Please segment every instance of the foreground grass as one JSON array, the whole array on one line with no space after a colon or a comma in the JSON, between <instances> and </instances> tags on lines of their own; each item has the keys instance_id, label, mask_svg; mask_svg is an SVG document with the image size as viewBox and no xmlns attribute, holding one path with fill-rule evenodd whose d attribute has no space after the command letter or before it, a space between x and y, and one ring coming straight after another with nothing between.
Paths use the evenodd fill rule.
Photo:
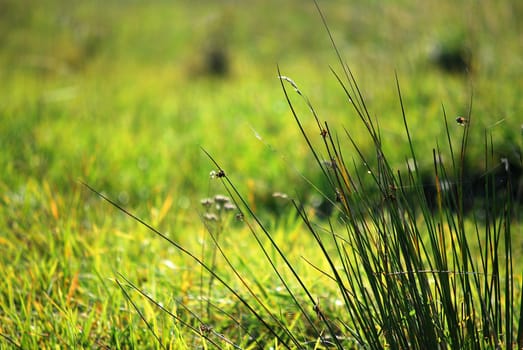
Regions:
<instances>
[{"instance_id":1,"label":"foreground grass","mask_svg":"<svg viewBox=\"0 0 523 350\"><path fill-rule=\"evenodd\" d=\"M153 296L171 311L183 314L183 310L178 310L180 302L199 311L206 310L207 305L198 295L210 296L218 305L231 312L242 312L240 306L232 304L227 292L219 288L209 292L207 278L199 266L139 226L122 219L121 213L92 204L93 198L78 194L76 201L68 204L67 208L58 205L55 213L41 208L56 205L46 196L39 197L29 191L20 203L10 203L10 212L1 212L7 217L26 216L31 224L23 226L15 222L1 242L5 261L2 284L2 342L11 342L25 348L45 348L54 344L66 347L84 346L107 347L154 347L159 346L132 306L128 302L115 283L118 272L124 273L125 277ZM235 264L239 264L266 290L272 291L265 301L285 312L294 312L290 306L286 309L286 295L280 290L281 286L263 272L264 261L258 254L246 254L255 244L242 228L227 231L222 238L222 245ZM151 321L157 334L179 346L188 341L187 347L192 348L193 336L179 331L175 321L139 298L138 303L145 318ZM212 245L203 225L194 224L190 234L179 232L180 228L170 224L158 223L160 227L187 249L195 252L205 261L211 261ZM303 269L307 266L300 258L301 254L314 256L309 240L295 223L291 222L274 236L288 248L289 258L295 260L297 269ZM230 332L235 326L220 322L220 314L213 310L205 322L216 329ZM321 274L311 271L310 278L321 289ZM221 266L225 263L219 258L216 266ZM92 222L103 222L101 227ZM320 295L329 295L325 289ZM234 277L229 275L228 279L234 282ZM67 217L75 217L72 223ZM185 334L184 341L179 340Z\"/></svg>"},{"instance_id":2,"label":"foreground grass","mask_svg":"<svg viewBox=\"0 0 523 350\"><path fill-rule=\"evenodd\" d=\"M157 341L113 280L119 272L174 311L183 303L205 315L208 307L198 296L208 294L209 285L200 268L140 227L87 194L77 181L81 179L108 193L206 261L212 261L213 249L199 215L204 213L198 200L223 191L207 177L212 167L197 145L211 151L260 211L269 206L284 213L278 221L270 216L276 237L297 269L301 270L322 302L332 295L324 276L303 260L302 255L323 270L311 238L284 208L290 204L273 200L271 193L286 190L314 196L294 168L303 173L313 162L290 119L276 77L276 63L283 67L285 74L314 87L309 95L335 123L357 129L345 113L345 98L327 68L332 56L312 6L287 5L276 12L275 24L266 24L266 18L273 18L275 4L261 5L256 23L246 22L248 8L175 5L166 2L122 7L108 2L103 9L89 4L70 9L59 2L36 5L21 24L16 2L6 2L15 19L2 45L2 151L0 163L4 171L0 183L1 262L0 342L30 348L87 346L102 347L157 347ZM427 157L425 164L431 166L433 142L442 138L441 102L450 115L465 113L471 92L469 82L474 87L474 107L477 135L471 135L472 161L478 169L482 160L483 129L488 127L501 149L520 144L519 77L521 44L518 34L518 2L471 7L429 2L423 8L407 3L382 7L361 3L346 11L342 3L333 2L324 9L342 41L343 50L360 79L374 113L380 117L386 148L395 150L392 161L400 168L409 149L396 149L405 140L395 117L399 111L392 73L398 69L416 148ZM220 237L230 256L267 292L266 303L288 317L304 335L294 308L276 280L269 277L264 260L252 252L254 243L241 224L235 224ZM473 47L477 65L470 81L459 75L447 75L429 63L425 47L463 35ZM206 24L216 12L230 34L231 74L225 77L210 77L199 60L208 37L226 35ZM171 339L173 347L190 347L201 340L180 332L172 319L145 302L138 305L159 336ZM226 334L246 332L225 322L215 310L203 322ZM214 288L213 293L221 308L245 316L245 310L229 301L227 291ZM463 20L464 13L481 14L470 21ZM217 269L225 270L223 260L216 261ZM232 282L236 278L229 272L224 272ZM251 334L258 327L253 318Z\"/></svg>"}]
</instances>

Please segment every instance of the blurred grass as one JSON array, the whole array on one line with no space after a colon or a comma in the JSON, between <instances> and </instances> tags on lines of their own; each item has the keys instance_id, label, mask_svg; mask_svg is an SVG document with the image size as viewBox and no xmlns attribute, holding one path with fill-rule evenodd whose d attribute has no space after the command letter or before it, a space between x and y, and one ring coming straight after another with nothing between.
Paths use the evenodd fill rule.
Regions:
<instances>
[{"instance_id":1,"label":"blurred grass","mask_svg":"<svg viewBox=\"0 0 523 350\"><path fill-rule=\"evenodd\" d=\"M25 3L9 0L0 2L0 145L1 189L0 244L2 279L0 306L0 333L29 348L48 344L117 344L121 342L155 344L112 283L113 270L122 271L132 280L148 281L152 290L175 284L181 296L194 283L192 273L183 273L179 282L172 281L172 271L160 263L164 259L186 263L136 226L89 195L77 184L80 179L109 194L185 244L196 247L204 232L199 220L199 199L220 190L208 180L212 166L199 147L209 150L259 209L270 205L274 191L311 192L299 173L316 178L309 170L312 161L291 119L277 79L276 66L298 83L330 125L349 128L355 135L360 127L347 111L342 91L328 70L335 58L313 4L300 1L261 1L245 2L97 1L74 3L56 0ZM382 2L370 1L330 1L321 3L339 46L359 80L372 113L379 117L386 148L395 150L394 167L403 168L408 148L400 122L400 110L394 87L394 71L398 72L413 138L419 154L427 153L427 167L432 163L432 148L443 135L442 103L451 119L466 113L473 86L472 167L481 168L484 148L473 149L483 141L483 129L492 127L496 144L510 154L521 142L520 74L523 70L522 5L517 1L494 2L412 1ZM438 46L454 45L469 47L473 57L470 77L446 73L431 62L431 55ZM211 74L207 61L211 50L223 50L230 70L225 76ZM95 319L91 329L80 329L85 326ZM167 333L175 326L166 322Z\"/></svg>"},{"instance_id":2,"label":"blurred grass","mask_svg":"<svg viewBox=\"0 0 523 350\"><path fill-rule=\"evenodd\" d=\"M25 25L9 27L4 40L2 62L4 135L11 135L2 142L7 151L1 161L10 171L5 178L18 186L31 176L44 177L64 190L78 177L117 192L134 191L127 196L140 201L150 198L150 191L174 188L184 194L192 194L206 183L207 163L197 146L201 146L222 157L226 167L241 176L282 188L295 175L282 164L265 161L272 152L256 141L252 128L301 170L307 162L303 145L299 145L275 78L276 65L298 82L325 115L344 126L357 127L343 110L343 95L328 71L333 56L312 4L299 6L290 2L283 6L271 2L260 4L260 14L275 12L272 16L248 16L252 5L227 3L214 4L113 2L72 5L58 1L33 5ZM508 137L504 130L518 129L517 74L522 66L517 12L508 5L454 4L417 4L396 2L388 5L360 3L348 6L342 2L322 3L345 55L360 79L369 104L394 145L405 142L395 118L399 110L393 87L394 69L399 74L415 138L430 153L432 145L424 140L438 138L442 134L441 103L452 117L466 112L472 84L474 91L474 119L479 131L502 120L499 139ZM463 37L463 45L473 48L474 70L470 82L464 77L445 74L430 64L430 49L456 37ZM214 42L223 43L231 68L227 77L208 77L204 61L207 47ZM22 11L14 1L3 15L9 19L12 12ZM264 165L251 161L261 158ZM64 182L63 169L69 174Z\"/></svg>"}]
</instances>

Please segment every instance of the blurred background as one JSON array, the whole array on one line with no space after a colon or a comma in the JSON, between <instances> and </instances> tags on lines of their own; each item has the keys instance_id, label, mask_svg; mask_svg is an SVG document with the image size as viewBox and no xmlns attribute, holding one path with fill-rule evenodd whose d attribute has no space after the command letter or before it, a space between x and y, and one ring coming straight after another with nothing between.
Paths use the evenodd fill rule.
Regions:
<instances>
[{"instance_id":1,"label":"blurred background","mask_svg":"<svg viewBox=\"0 0 523 350\"><path fill-rule=\"evenodd\" d=\"M301 192L305 197L312 193L302 176L318 181L320 176L292 118L281 89L277 69L294 80L315 106L321 119L326 120L342 136L347 128L363 146L370 143L329 68L342 71L313 1L124 1L120 0L90 1L28 1L0 0L0 94L2 191L5 202L45 188L63 203L78 192L78 181L85 181L126 205L148 209L158 207L169 197L178 212L188 212L203 197L220 190L208 177L214 167L200 148L210 152L253 203L271 208L272 192ZM523 3L519 1L350 1L319 1L341 54L357 78L372 115L379 120L387 150L391 150L394 167L404 168L408 150L394 78L398 76L414 141L428 168L432 165L432 148L446 140L443 107L453 128L455 117L466 115L472 98L470 169L482 169L485 130L491 131L502 157L518 157L521 144L523 48ZM294 101L307 131L319 139L313 118L300 98ZM462 129L451 129L458 144Z\"/></svg>"}]
</instances>

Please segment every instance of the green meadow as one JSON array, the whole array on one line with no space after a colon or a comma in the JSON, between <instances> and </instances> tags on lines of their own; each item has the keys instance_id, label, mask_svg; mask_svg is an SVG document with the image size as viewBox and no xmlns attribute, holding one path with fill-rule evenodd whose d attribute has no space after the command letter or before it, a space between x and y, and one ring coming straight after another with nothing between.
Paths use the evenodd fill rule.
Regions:
<instances>
[{"instance_id":1,"label":"green meadow","mask_svg":"<svg viewBox=\"0 0 523 350\"><path fill-rule=\"evenodd\" d=\"M309 324L297 304L312 310L292 272L285 269L288 260L323 310L330 318L344 320L346 301L338 293L328 272L329 260L323 258L303 212L330 230L343 230L344 224L321 211L331 207L334 194L293 117L285 91L315 149L321 146L322 136L306 101L310 102L322 123L327 120L335 149L343 150L347 168L356 170L361 185L374 183L360 153L372 159L377 149L336 77L343 70L314 1L129 1L117 0L78 2L54 0L25 2L6 0L0 2L0 257L0 348L46 349L69 348L132 349L255 348L359 348L363 346L343 332L346 343L318 342L315 333L326 333L320 322ZM510 227L513 259L514 305L519 305L523 246L521 221L523 125L522 85L523 61L523 3L516 1L332 1L318 1L340 54L353 73L372 119L379 128L383 150L392 171L407 172L415 148L422 186L434 187L434 149L443 148L441 159L449 164L458 154L465 128L469 131L464 170L465 200L489 201L482 179L509 166L514 177ZM461 226L481 233L485 214L472 206ZM258 219L277 244L249 232ZM216 203L216 194L237 198L229 210ZM116 207L120 206L158 230L167 241ZM262 322L248 306L278 316ZM268 261L280 264L284 282L270 268ZM472 254L482 254L481 238L469 247ZM266 330L278 329L281 320L286 325L284 335ZM240 197L248 207L239 221ZM405 133L402 105L408 122L410 137ZM101 198L84 183L113 201L116 206ZM253 302L243 303L232 291ZM336 244L325 248L337 255ZM191 259L177 245L197 257ZM347 132L358 146L355 152ZM227 181L217 175L222 168ZM385 333L382 347L389 347ZM289 197L300 201L295 208ZM297 94L291 81L306 98ZM450 221L454 214L443 210Z\"/></svg>"}]
</instances>

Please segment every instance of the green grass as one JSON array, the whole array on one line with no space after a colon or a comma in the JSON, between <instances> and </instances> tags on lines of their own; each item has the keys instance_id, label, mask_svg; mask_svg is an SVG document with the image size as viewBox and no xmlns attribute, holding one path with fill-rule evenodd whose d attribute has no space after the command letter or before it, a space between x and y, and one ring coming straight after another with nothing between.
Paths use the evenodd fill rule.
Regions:
<instances>
[{"instance_id":1,"label":"green grass","mask_svg":"<svg viewBox=\"0 0 523 350\"><path fill-rule=\"evenodd\" d=\"M118 273L182 316L181 302L205 317L201 322L247 345L247 334L261 332L257 321L214 280L213 296L221 309L245 317L250 329L242 330L216 310L207 316L207 304L197 298L208 293L208 278L197 264L88 192L78 181L85 181L127 207L206 262L211 262L215 249L200 217L204 212L199 199L223 192L222 186L208 178L214 167L200 147L212 154L268 225L281 248L324 307L336 292L323 287L329 280L300 257L305 256L322 271L329 269L290 203L272 198L273 191L302 196L308 209L318 197L301 175L328 189L293 121L280 87L276 65L305 91L323 119L342 135L345 126L367 153L375 147L347 108L346 97L328 67L338 64L313 3L264 1L248 4L153 1L149 3L110 1L72 5L63 1L36 2L27 8L14 1L4 1L0 6L0 78L2 82L0 101L1 190L0 223L0 344L26 348L79 347L157 347L157 341L115 282ZM412 138L420 166L430 171L433 166L432 147L446 143L442 104L450 121L466 113L473 94L473 126L470 130L469 164L474 173L484 170L484 129L490 133L500 157L515 157L514 149L521 146L520 72L523 64L519 20L523 11L518 1L487 4L429 1L418 4L407 0L388 3L331 1L322 5L342 54L355 73L372 115L377 116L391 168L404 170L410 147L403 131L394 75L398 74ZM256 243L242 224L233 221L220 234L220 242L232 261L263 295L268 308L282 315L303 339L313 332L299 318L294 302L266 268L266 260L255 252ZM142 312L165 342L170 342L173 348L191 348L202 340L134 293ZM429 52L435 44L453 45L457 42L472 48L473 72L470 77L444 73L429 62ZM224 41L230 58L230 75L209 77L204 61L209 44ZM237 290L245 291L218 254L215 266ZM297 99L295 106L299 115L309 116L308 107ZM313 118L302 120L307 131L317 132ZM462 128L450 128L451 140L459 140ZM325 312L345 312L334 303ZM522 243L512 243L517 252Z\"/></svg>"}]
</instances>

